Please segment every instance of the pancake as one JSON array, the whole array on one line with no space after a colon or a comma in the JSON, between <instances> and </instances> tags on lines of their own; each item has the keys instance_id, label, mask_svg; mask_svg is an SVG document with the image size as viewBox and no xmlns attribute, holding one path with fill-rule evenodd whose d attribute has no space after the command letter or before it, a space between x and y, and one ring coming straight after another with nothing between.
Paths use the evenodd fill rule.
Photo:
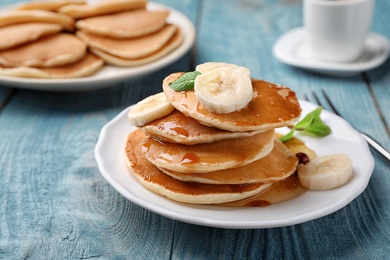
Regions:
<instances>
[{"instance_id":1,"label":"pancake","mask_svg":"<svg viewBox=\"0 0 390 260\"><path fill-rule=\"evenodd\" d=\"M294 174L284 180L275 183L265 191L248 198L241 200L218 204L218 206L231 207L265 207L274 204L281 203L295 198L305 193L308 190L302 186L298 178L297 174Z\"/></svg>"},{"instance_id":2,"label":"pancake","mask_svg":"<svg viewBox=\"0 0 390 260\"><path fill-rule=\"evenodd\" d=\"M181 202L197 204L210 204L221 203L239 200L258 194L267 189L272 184L259 184L237 185L221 185L203 184L183 182L173 179L160 171L143 156L140 150L140 144L146 137L144 133L138 129L128 135L125 147L125 156L128 167L137 180L145 187L155 193L173 200Z\"/></svg>"},{"instance_id":3,"label":"pancake","mask_svg":"<svg viewBox=\"0 0 390 260\"><path fill-rule=\"evenodd\" d=\"M6 68L0 65L0 75L12 76L16 77L35 78L75 78L84 77L92 75L102 68L104 64L103 60L94 55L90 53L86 53L84 57L80 60L74 63L64 65L50 68L40 68L24 67Z\"/></svg>"},{"instance_id":4,"label":"pancake","mask_svg":"<svg viewBox=\"0 0 390 260\"><path fill-rule=\"evenodd\" d=\"M139 8L145 8L147 4L147 0L108 0L110 1L100 2L95 4L75 5L73 4L64 6L59 9L58 8L58 12L65 14L72 17L76 19L80 19L90 17L97 16L119 12L129 10L133 10Z\"/></svg>"},{"instance_id":5,"label":"pancake","mask_svg":"<svg viewBox=\"0 0 390 260\"><path fill-rule=\"evenodd\" d=\"M178 110L174 110L172 113L165 117L155 120L140 127L147 135L159 140L166 142L180 143L183 144L190 145L202 143L209 143L222 140L243 138L258 134L262 131L238 132L231 132L212 127L210 127L200 124L192 118L186 116Z\"/></svg>"},{"instance_id":6,"label":"pancake","mask_svg":"<svg viewBox=\"0 0 390 260\"><path fill-rule=\"evenodd\" d=\"M48 36L27 44L7 50L0 51L0 64L6 67L18 67L22 66L37 67L47 67L58 66L79 61L84 55L88 46L77 37L71 34L62 33L57 35Z\"/></svg>"},{"instance_id":7,"label":"pancake","mask_svg":"<svg viewBox=\"0 0 390 260\"><path fill-rule=\"evenodd\" d=\"M84 4L87 2L84 0L57 0L55 1L36 1L23 3L16 8L16 10L42 10L55 11L59 9L60 7L71 4Z\"/></svg>"},{"instance_id":8,"label":"pancake","mask_svg":"<svg viewBox=\"0 0 390 260\"><path fill-rule=\"evenodd\" d=\"M288 177L295 172L298 161L298 158L287 149L279 140L275 139L274 149L266 156L249 164L236 168L227 169L214 172L189 174L161 169L163 172L176 179L183 181L214 184L236 184L259 183L275 183Z\"/></svg>"},{"instance_id":9,"label":"pancake","mask_svg":"<svg viewBox=\"0 0 390 260\"><path fill-rule=\"evenodd\" d=\"M183 40L183 35L181 30L179 29L167 43L160 49L155 52L143 57L135 59L125 59L115 56L109 54L96 48L91 47L90 50L95 54L103 59L107 63L115 66L124 67L130 67L143 65L157 60L165 56L174 50L179 47Z\"/></svg>"},{"instance_id":10,"label":"pancake","mask_svg":"<svg viewBox=\"0 0 390 260\"><path fill-rule=\"evenodd\" d=\"M0 28L8 25L20 23L40 22L58 24L62 26L69 31L73 31L75 27L75 22L73 18L66 15L49 11L43 10L16 10L11 12L2 13L0 16Z\"/></svg>"},{"instance_id":11,"label":"pancake","mask_svg":"<svg viewBox=\"0 0 390 260\"><path fill-rule=\"evenodd\" d=\"M226 140L219 141L209 144L205 144L187 145L170 143L169 145L156 140L152 138L146 138L141 145L141 152L150 162L160 168L186 173L192 173L209 172L238 167L248 164L265 156L270 153L274 145L274 129L246 138Z\"/></svg>"},{"instance_id":12,"label":"pancake","mask_svg":"<svg viewBox=\"0 0 390 260\"><path fill-rule=\"evenodd\" d=\"M77 31L77 36L81 38L84 42L90 46L98 49L112 55L125 59L135 59L147 56L159 50L170 40L177 30L177 26L175 25L169 24L157 32L141 37L129 39L117 39L106 37L99 36L80 31Z\"/></svg>"},{"instance_id":13,"label":"pancake","mask_svg":"<svg viewBox=\"0 0 390 260\"><path fill-rule=\"evenodd\" d=\"M143 9L138 9L133 11L127 11L106 15L83 19L76 22L76 27L81 30L91 34L110 37L113 38L132 38L141 36L155 32L161 29L165 24L166 20L169 15L169 10L150 11Z\"/></svg>"},{"instance_id":14,"label":"pancake","mask_svg":"<svg viewBox=\"0 0 390 260\"><path fill-rule=\"evenodd\" d=\"M0 28L0 50L4 50L26 43L36 40L44 36L55 34L60 32L63 28L60 24L40 23L22 23L20 24L16 24L10 25Z\"/></svg>"},{"instance_id":15,"label":"pancake","mask_svg":"<svg viewBox=\"0 0 390 260\"><path fill-rule=\"evenodd\" d=\"M301 108L296 97L295 92L284 86L278 85L265 81L252 79L253 90L255 95L251 102L244 108L239 111L225 114L220 114L208 111L197 99L193 90L188 91L176 92L169 87L169 83L180 77L184 73L173 73L165 78L163 82L163 89L167 97L173 106L187 116L191 117L203 124L230 131L249 131L273 129L279 127L292 125L299 120L301 112Z\"/></svg>"}]
</instances>

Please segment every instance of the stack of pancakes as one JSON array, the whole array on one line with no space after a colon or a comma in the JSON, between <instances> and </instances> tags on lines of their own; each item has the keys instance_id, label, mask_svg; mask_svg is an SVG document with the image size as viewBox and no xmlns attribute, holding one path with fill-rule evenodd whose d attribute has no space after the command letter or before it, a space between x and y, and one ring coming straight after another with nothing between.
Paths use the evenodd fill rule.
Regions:
<instances>
[{"instance_id":1,"label":"stack of pancakes","mask_svg":"<svg viewBox=\"0 0 390 260\"><path fill-rule=\"evenodd\" d=\"M58 8L63 5L78 1L67 0L69 1L48 2L39 9L34 8L26 3L26 8L22 8L3 13L0 17L0 74L10 76L44 78L67 78L82 77L92 75L103 66L103 60L87 51L87 45L72 33L75 28L75 22L72 17L54 11L53 8Z\"/></svg>"},{"instance_id":2,"label":"stack of pancakes","mask_svg":"<svg viewBox=\"0 0 390 260\"><path fill-rule=\"evenodd\" d=\"M273 186L287 179L295 172L298 161L297 157L283 144L276 138L274 128L292 125L300 118L301 108L293 91L286 87L259 80L252 80L254 98L247 106L239 111L226 114L219 114L210 112L197 100L193 90L178 92L174 91L168 85L183 74L175 72L163 80L163 89L165 94L175 110L169 115L140 126L128 135L125 147L125 153L128 165L131 171L141 184L153 192L179 202L199 204L243 205L234 203L258 196L269 190ZM297 181L293 181L292 185L296 185Z\"/></svg>"},{"instance_id":3,"label":"stack of pancakes","mask_svg":"<svg viewBox=\"0 0 390 260\"><path fill-rule=\"evenodd\" d=\"M60 0L58 1L46 1L28 2L0 15L0 75L41 78L71 78L88 76L96 73L105 63L124 67L137 66L152 62L166 55L181 44L183 36L178 26L166 22L169 15L169 10L151 11L146 9L147 0L109 0L90 5L83 0Z\"/></svg>"}]
</instances>

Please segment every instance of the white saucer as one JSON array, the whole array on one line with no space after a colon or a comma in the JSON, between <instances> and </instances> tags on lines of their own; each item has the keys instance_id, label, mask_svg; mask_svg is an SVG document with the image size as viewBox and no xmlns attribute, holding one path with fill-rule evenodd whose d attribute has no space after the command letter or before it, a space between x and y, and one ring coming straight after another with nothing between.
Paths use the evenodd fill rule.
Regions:
<instances>
[{"instance_id":1,"label":"white saucer","mask_svg":"<svg viewBox=\"0 0 390 260\"><path fill-rule=\"evenodd\" d=\"M312 58L309 53L306 41L306 33L304 27L300 27L291 30L282 35L275 43L273 47L273 55L280 61L286 64L313 71L328 75L341 76L352 76L364 71L367 71L376 67L384 63L388 58L390 51L390 44L388 38L376 33L370 33L365 42L364 52L358 60L350 63L337 63L318 60Z\"/></svg>"}]
</instances>

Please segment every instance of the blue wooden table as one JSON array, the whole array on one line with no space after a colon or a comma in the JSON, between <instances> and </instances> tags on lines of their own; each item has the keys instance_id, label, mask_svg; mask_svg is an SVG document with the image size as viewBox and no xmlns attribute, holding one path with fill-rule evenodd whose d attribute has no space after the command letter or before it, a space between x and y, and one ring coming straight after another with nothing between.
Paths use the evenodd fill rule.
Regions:
<instances>
[{"instance_id":1,"label":"blue wooden table","mask_svg":"<svg viewBox=\"0 0 390 260\"><path fill-rule=\"evenodd\" d=\"M144 77L113 84L109 88L81 93L54 93L19 89L0 85L0 259L390 259L390 162L371 149L376 165L367 189L347 206L329 215L304 223L280 228L258 229L225 229L200 226L173 220L148 211L122 197L100 174L94 156L94 150L101 128L126 107L154 93L161 91L161 80L171 72L193 70L195 65L208 61L224 61L249 67L253 77L286 85L295 90L299 98L303 98L305 93L325 89L345 118L357 128L368 133L389 149L390 145L390 61L375 69L349 78L324 76L284 65L272 56L272 45L286 31L302 25L302 1L294 0L228 0L200 1L158 0L163 4L168 5L187 15L196 27L197 38L193 49L172 65ZM390 0L376 0L373 31L390 38ZM2 0L2 5L16 1Z\"/></svg>"}]
</instances>

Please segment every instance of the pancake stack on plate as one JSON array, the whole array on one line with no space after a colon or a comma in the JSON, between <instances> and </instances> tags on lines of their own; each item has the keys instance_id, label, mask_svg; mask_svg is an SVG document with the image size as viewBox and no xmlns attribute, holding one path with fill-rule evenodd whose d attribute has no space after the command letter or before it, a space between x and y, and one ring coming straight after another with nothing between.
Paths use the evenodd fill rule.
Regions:
<instances>
[{"instance_id":1,"label":"pancake stack on plate","mask_svg":"<svg viewBox=\"0 0 390 260\"><path fill-rule=\"evenodd\" d=\"M146 10L148 1L144 0L114 0L100 1L92 5L83 0L59 0L57 1L38 1L23 3L15 8L4 11L0 16L0 75L36 78L70 78L83 77L92 75L101 69L105 63L116 66L127 67L138 66L152 62L163 57L175 49L182 43L183 34L177 25L166 23L170 10Z\"/></svg>"},{"instance_id":2,"label":"pancake stack on plate","mask_svg":"<svg viewBox=\"0 0 390 260\"><path fill-rule=\"evenodd\" d=\"M102 67L104 63L102 59L93 54L88 52L87 45L72 33L75 28L75 22L72 17L56 12L55 9L67 4L81 2L68 0L69 1L27 3L21 6L17 9L2 13L0 16L0 74L4 75L22 77L45 78L67 78L82 77L92 75Z\"/></svg>"},{"instance_id":3,"label":"pancake stack on plate","mask_svg":"<svg viewBox=\"0 0 390 260\"><path fill-rule=\"evenodd\" d=\"M154 11L145 9L147 2L139 0L126 1L121 0L102 2L101 7L93 9L88 9L84 6L76 5L71 8L67 5L59 10L80 20L75 23L78 30L76 34L88 45L93 53L100 57L107 63L115 66L128 67L138 66L152 62L166 55L175 49L182 43L183 37L182 33L177 25L167 23L167 19L169 15L169 10L156 10ZM74 11L78 8L79 12Z\"/></svg>"},{"instance_id":4,"label":"pancake stack on plate","mask_svg":"<svg viewBox=\"0 0 390 260\"><path fill-rule=\"evenodd\" d=\"M238 111L222 114L208 111L198 100L193 90L181 91L176 91L170 88L169 83L180 77L184 73L173 73L163 80L163 90L166 97L174 108L172 112L165 116L144 124L140 124L137 129L129 134L125 146L125 155L128 166L132 173L143 186L157 194L164 196L175 201L196 204L219 204L236 206L241 204L237 202L256 197L268 191L277 183L281 183L289 178L295 172L298 161L297 157L282 143L276 138L274 128L293 125L300 118L301 108L294 92L287 87L260 80L252 80L254 97L246 107ZM290 185L299 185L299 181L292 181Z\"/></svg>"}]
</instances>

